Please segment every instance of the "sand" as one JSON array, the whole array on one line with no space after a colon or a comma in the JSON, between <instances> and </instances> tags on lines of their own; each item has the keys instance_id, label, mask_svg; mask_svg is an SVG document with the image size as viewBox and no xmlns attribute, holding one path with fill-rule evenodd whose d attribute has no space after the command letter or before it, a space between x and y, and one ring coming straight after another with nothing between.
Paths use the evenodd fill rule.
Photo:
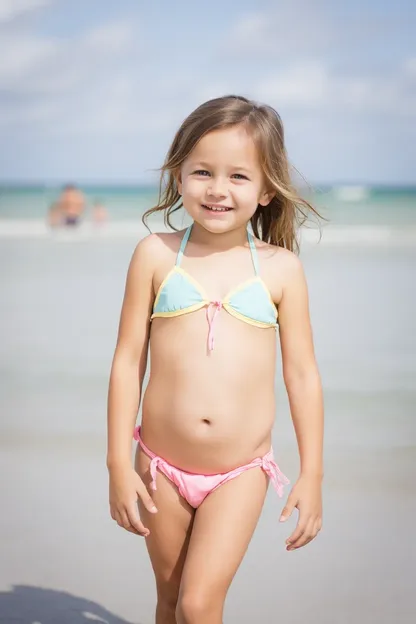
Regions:
<instances>
[{"instance_id":1,"label":"sand","mask_svg":"<svg viewBox=\"0 0 416 624\"><path fill-rule=\"evenodd\" d=\"M33 624L103 622L110 624L152 624L156 591L144 541L120 529L109 517L105 455L105 412L107 383L127 265L134 240L1 240L1 380L2 412L0 424L1 515L0 622ZM324 485L324 528L316 540L301 551L286 553L283 543L295 524L295 516L285 527L277 522L282 504L270 487L263 514L246 557L229 592L224 619L226 623L412 624L415 620L416 541L414 537L416 453L416 351L414 273L416 251L408 247L348 247L308 245L302 255L309 282L316 349L324 386L326 403L326 475ZM296 478L298 459L284 388L277 378L278 406L273 438L279 465L292 481Z\"/></svg>"}]
</instances>

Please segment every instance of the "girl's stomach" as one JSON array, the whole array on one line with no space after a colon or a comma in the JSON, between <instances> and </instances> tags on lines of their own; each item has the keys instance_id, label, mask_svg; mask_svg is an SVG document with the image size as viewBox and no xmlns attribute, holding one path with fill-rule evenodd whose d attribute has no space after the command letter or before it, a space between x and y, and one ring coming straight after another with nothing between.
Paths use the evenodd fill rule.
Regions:
<instances>
[{"instance_id":1,"label":"girl's stomach","mask_svg":"<svg viewBox=\"0 0 416 624\"><path fill-rule=\"evenodd\" d=\"M228 471L268 452L271 444L271 431L275 414L274 381L276 350L275 330L254 327L222 312L217 322L214 351L207 350L208 329L204 311L194 313L168 319L155 319L151 330L150 351L151 370L149 383L143 398L142 436L145 443L152 451L173 465L187 471L208 474Z\"/></svg>"}]
</instances>

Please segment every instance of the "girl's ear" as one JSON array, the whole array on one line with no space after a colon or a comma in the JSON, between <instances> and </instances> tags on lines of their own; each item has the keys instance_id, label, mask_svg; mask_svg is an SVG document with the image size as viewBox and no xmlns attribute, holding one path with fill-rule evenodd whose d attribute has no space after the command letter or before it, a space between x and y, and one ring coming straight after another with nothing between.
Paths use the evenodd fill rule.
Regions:
<instances>
[{"instance_id":1,"label":"girl's ear","mask_svg":"<svg viewBox=\"0 0 416 624\"><path fill-rule=\"evenodd\" d=\"M276 192L274 191L264 191L261 195L258 203L263 206L267 206L271 201L276 194Z\"/></svg>"}]
</instances>

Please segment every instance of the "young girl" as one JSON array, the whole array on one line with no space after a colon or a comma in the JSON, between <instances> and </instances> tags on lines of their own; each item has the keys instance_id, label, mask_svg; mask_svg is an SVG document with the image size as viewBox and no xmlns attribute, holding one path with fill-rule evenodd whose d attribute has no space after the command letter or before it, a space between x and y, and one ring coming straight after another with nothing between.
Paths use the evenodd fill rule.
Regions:
<instances>
[{"instance_id":1,"label":"young girl","mask_svg":"<svg viewBox=\"0 0 416 624\"><path fill-rule=\"evenodd\" d=\"M150 235L138 244L129 267L117 343L110 377L108 420L108 457L111 515L122 528L145 537L156 581L157 593L156 624L220 624L227 591L248 547L261 512L269 480L280 496L288 481L276 464L271 447L271 433L275 415L274 389L277 327L280 337L284 377L300 453L300 473L279 520L285 521L297 507L299 514L297 527L285 543L290 552L310 542L321 528L321 504L323 411L320 379L315 359L309 315L307 289L301 263L293 251L299 217L315 209L298 197L291 186L280 118L273 109L234 95L211 100L197 108L183 123L175 137L162 170L161 194L158 205L144 216L161 211L170 226L170 215L183 206L193 222L185 231ZM135 427L150 344L151 375L142 403L142 427ZM131 461L131 435L138 441L135 468Z\"/></svg>"}]
</instances>

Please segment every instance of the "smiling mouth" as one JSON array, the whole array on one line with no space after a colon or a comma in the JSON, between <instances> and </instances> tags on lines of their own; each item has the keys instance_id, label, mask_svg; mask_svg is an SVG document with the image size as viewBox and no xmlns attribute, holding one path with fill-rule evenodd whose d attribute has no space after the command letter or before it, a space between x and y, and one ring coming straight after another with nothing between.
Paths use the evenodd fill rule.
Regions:
<instances>
[{"instance_id":1,"label":"smiling mouth","mask_svg":"<svg viewBox=\"0 0 416 624\"><path fill-rule=\"evenodd\" d=\"M233 210L233 208L225 206L215 205L204 205L203 203L202 207L207 210L214 212L227 212Z\"/></svg>"}]
</instances>

